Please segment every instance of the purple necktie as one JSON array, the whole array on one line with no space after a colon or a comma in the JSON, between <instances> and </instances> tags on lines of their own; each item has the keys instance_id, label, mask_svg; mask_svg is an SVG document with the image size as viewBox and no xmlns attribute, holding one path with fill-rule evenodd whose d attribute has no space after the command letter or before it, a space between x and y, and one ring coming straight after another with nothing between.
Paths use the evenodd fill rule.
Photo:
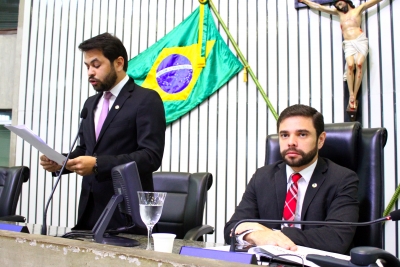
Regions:
<instances>
[{"instance_id":1,"label":"purple necktie","mask_svg":"<svg viewBox=\"0 0 400 267\"><path fill-rule=\"evenodd\" d=\"M112 93L108 91L104 93L104 97L102 109L100 115L97 126L96 131L96 140L97 140L102 127L109 111L109 99L111 98L112 94Z\"/></svg>"}]
</instances>

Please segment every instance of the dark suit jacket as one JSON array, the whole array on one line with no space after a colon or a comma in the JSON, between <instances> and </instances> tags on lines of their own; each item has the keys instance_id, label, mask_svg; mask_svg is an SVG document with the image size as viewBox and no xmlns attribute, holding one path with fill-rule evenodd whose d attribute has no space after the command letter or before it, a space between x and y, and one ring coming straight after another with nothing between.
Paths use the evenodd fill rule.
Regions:
<instances>
[{"instance_id":1,"label":"dark suit jacket","mask_svg":"<svg viewBox=\"0 0 400 267\"><path fill-rule=\"evenodd\" d=\"M78 213L77 229L81 229L80 224L84 214L90 210L90 221L96 221L104 209L114 193L111 177L111 171L113 167L132 161L136 162L144 191L153 191L152 173L160 167L164 149L166 124L163 104L159 95L156 91L140 87L130 78L119 94L109 112L101 130L97 142L95 137L94 118L94 111L102 94L97 94L88 98L84 105L88 112L87 118L82 121L79 136L79 144L71 154L71 158L86 155L97 157L98 173L83 177ZM109 224L109 228L121 227L127 224L118 209ZM88 200L91 192L93 199ZM89 220L86 215L85 220Z\"/></svg>"},{"instance_id":2,"label":"dark suit jacket","mask_svg":"<svg viewBox=\"0 0 400 267\"><path fill-rule=\"evenodd\" d=\"M312 221L335 221L358 222L358 203L357 199L358 183L358 176L352 171L338 165L327 159L320 157L307 188L302 208L301 220ZM224 233L226 242L230 244L230 231L238 221L244 219L261 219L282 220L285 198L287 190L286 164L282 161L278 162L258 169L248 184L242 199L230 221L225 226ZM356 227L338 226L303 225L301 229L293 227L283 227L282 232L298 245L340 253L346 253L351 245ZM263 224L270 228L281 229L281 224Z\"/></svg>"}]
</instances>

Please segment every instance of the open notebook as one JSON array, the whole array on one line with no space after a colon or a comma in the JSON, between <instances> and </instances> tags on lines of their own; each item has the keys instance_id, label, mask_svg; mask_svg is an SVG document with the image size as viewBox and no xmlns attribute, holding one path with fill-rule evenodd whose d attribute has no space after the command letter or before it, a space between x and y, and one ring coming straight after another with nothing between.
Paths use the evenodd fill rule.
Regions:
<instances>
[{"instance_id":1,"label":"open notebook","mask_svg":"<svg viewBox=\"0 0 400 267\"><path fill-rule=\"evenodd\" d=\"M306 257L309 254L314 254L318 255L329 256L344 260L350 260L350 256L341 254L324 251L322 250L314 249L302 246L297 246L299 250L293 251L287 250L277 246L267 245L255 247L249 249L247 253L257 254L256 255L258 259L264 261L268 261L268 257L274 257L274 260L279 260L279 258L283 259L288 260L287 264L294 263L293 265L297 264L302 265L304 261L304 266L316 267L320 266L312 262L307 260ZM218 250L229 251L230 246L221 246L217 247L209 247L205 249L213 249ZM267 253L262 253L264 249Z\"/></svg>"},{"instance_id":2,"label":"open notebook","mask_svg":"<svg viewBox=\"0 0 400 267\"><path fill-rule=\"evenodd\" d=\"M336 253L333 253L325 251L301 246L297 246L299 250L293 251L287 250L277 246L267 245L256 247L249 249L248 253L252 253L256 254L258 258L261 256L267 256L263 254L261 248L271 254L287 260L301 264L305 263L303 265L312 267L319 266L312 262L307 260L306 257L309 254L313 254L325 256L329 256L340 259L345 260L350 260L350 256ZM258 247L261 250L257 250Z\"/></svg>"}]
</instances>

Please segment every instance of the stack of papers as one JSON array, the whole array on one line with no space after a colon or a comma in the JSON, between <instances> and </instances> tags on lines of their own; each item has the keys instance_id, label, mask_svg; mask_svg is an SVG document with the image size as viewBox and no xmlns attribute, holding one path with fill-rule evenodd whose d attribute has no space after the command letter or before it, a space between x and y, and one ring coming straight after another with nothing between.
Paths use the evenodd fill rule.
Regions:
<instances>
[{"instance_id":1,"label":"stack of papers","mask_svg":"<svg viewBox=\"0 0 400 267\"><path fill-rule=\"evenodd\" d=\"M259 246L259 247L274 255L300 264L304 264L305 266L316 267L320 266L312 262L307 260L306 257L309 254L314 254L324 256L328 256L336 258L343 260L350 260L350 256L336 253L327 252L322 250L314 249L302 246L296 246L298 247L297 251L293 251L287 250L277 246L267 245ZM253 253L257 255L259 254L253 252L255 248L251 248L247 253Z\"/></svg>"},{"instance_id":2,"label":"stack of papers","mask_svg":"<svg viewBox=\"0 0 400 267\"><path fill-rule=\"evenodd\" d=\"M260 246L249 249L248 253L256 254L258 259L260 258L260 254L257 252L256 248L260 248L265 250L269 253L284 259L300 264L304 262L304 266L317 267L320 266L308 260L305 257L309 254L314 254L318 255L334 257L343 260L350 261L350 256L341 254L324 251L322 250L314 249L302 246L297 246L298 250L294 251L287 250L277 246L267 245L263 245L265 246ZM213 249L218 250L229 251L230 246L221 246L219 247L208 247L205 249Z\"/></svg>"}]
</instances>

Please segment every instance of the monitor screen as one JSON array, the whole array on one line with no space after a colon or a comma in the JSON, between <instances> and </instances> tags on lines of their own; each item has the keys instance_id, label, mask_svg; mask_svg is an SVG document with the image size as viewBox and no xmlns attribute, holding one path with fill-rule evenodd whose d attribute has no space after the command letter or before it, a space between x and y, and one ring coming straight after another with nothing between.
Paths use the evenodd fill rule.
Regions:
<instances>
[{"instance_id":1,"label":"monitor screen","mask_svg":"<svg viewBox=\"0 0 400 267\"><path fill-rule=\"evenodd\" d=\"M114 191L116 195L123 195L123 201L118 204L120 212L126 216L127 220L131 220L130 224L131 223L135 224L135 225L146 229L146 226L141 219L139 209L139 202L137 194L137 191L142 191L142 187L139 174L135 161L121 165L117 166L112 169L112 176Z\"/></svg>"}]
</instances>

